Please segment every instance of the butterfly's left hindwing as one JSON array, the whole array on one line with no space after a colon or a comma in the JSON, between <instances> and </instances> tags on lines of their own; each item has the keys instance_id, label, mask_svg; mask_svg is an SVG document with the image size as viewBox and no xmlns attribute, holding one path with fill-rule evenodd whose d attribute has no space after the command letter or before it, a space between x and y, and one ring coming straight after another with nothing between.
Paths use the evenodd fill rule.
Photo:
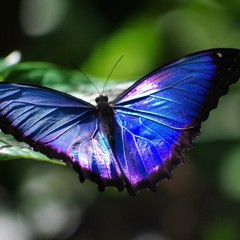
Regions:
<instances>
[{"instance_id":1,"label":"butterfly's left hindwing","mask_svg":"<svg viewBox=\"0 0 240 240\"><path fill-rule=\"evenodd\" d=\"M119 190L123 190L123 185L119 168L116 162L106 136L97 116L95 107L81 100L59 92L45 88L17 84L5 83L0 83L0 127L6 133L12 134L17 140L27 142L33 149L41 152L51 158L62 159L74 168L80 175L80 180L90 179L97 183L100 190L104 190L105 187L109 185L116 186Z\"/></svg>"},{"instance_id":2,"label":"butterfly's left hindwing","mask_svg":"<svg viewBox=\"0 0 240 240\"><path fill-rule=\"evenodd\" d=\"M156 183L163 178L171 178L171 173L175 166L182 162L182 158L185 151L191 147L192 140L200 133L199 129L202 121L207 119L210 110L216 107L220 97L227 92L230 85L238 80L240 75L240 51L233 49L216 49L202 52L183 58L153 72L140 80L122 94L113 102L115 115L115 149L117 158L122 170L127 186L129 192L135 194L138 190L146 187L152 190L156 190Z\"/></svg>"}]
</instances>

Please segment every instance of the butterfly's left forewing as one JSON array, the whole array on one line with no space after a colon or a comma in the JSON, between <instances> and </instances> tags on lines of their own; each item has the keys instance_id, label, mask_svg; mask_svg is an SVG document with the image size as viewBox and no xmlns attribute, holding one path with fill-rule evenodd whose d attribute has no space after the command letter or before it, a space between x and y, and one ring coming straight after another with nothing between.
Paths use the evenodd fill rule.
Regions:
<instances>
[{"instance_id":1,"label":"butterfly's left forewing","mask_svg":"<svg viewBox=\"0 0 240 240\"><path fill-rule=\"evenodd\" d=\"M135 194L138 190L146 187L152 190L156 190L156 183L163 178L171 178L171 173L175 166L182 162L183 153L191 147L192 140L200 133L200 128L201 122L207 119L210 110L216 107L218 102L219 97L223 95L227 92L230 85L238 80L240 75L240 51L235 49L214 49L216 50L205 51L183 58L153 72L140 80L116 99L113 103L115 115L115 152L129 192Z\"/></svg>"},{"instance_id":2,"label":"butterfly's left forewing","mask_svg":"<svg viewBox=\"0 0 240 240\"><path fill-rule=\"evenodd\" d=\"M73 166L80 175L80 180L90 179L97 183L100 190L104 190L105 187L109 185L116 186L119 190L123 190L120 170L116 162L106 136L97 116L95 107L81 100L59 92L45 88L19 84L5 83L0 83L0 127L6 133L12 134L17 140L27 142L35 150L40 151L51 158L61 159Z\"/></svg>"}]
</instances>

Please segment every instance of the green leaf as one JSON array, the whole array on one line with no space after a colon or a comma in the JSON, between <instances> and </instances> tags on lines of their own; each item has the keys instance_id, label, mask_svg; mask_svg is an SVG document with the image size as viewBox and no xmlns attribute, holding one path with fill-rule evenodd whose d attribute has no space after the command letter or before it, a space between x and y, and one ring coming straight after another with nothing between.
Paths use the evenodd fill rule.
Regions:
<instances>
[{"instance_id":1,"label":"green leaf","mask_svg":"<svg viewBox=\"0 0 240 240\"><path fill-rule=\"evenodd\" d=\"M34 84L41 85L67 92L75 91L79 85L89 85L89 83L83 75L77 70L70 70L59 67L53 64L48 63L44 62L24 62L10 66L2 71L2 77L3 81L12 82L16 82L30 84Z\"/></svg>"},{"instance_id":2,"label":"green leaf","mask_svg":"<svg viewBox=\"0 0 240 240\"><path fill-rule=\"evenodd\" d=\"M66 165L64 162L56 160L52 160L47 157L39 152L33 151L27 144L20 142L16 141L11 135L7 135L1 132L0 133L0 161L10 160L23 159L29 159L41 161L45 161L53 163L62 165Z\"/></svg>"}]
</instances>

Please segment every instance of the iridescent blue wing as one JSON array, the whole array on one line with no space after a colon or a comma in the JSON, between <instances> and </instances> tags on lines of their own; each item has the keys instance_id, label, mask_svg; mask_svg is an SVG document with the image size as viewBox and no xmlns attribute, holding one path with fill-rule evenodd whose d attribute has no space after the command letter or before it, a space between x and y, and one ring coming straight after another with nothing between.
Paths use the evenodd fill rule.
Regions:
<instances>
[{"instance_id":1,"label":"iridescent blue wing","mask_svg":"<svg viewBox=\"0 0 240 240\"><path fill-rule=\"evenodd\" d=\"M214 49L193 54L178 60L151 73L138 81L112 102L115 114L115 152L129 193L134 194L140 189L144 188L148 188L155 192L157 182L163 178L171 178L171 172L177 165L183 162L182 158L185 151L190 148L193 140L200 132L201 122L207 119L210 110L216 107L219 99L222 95L226 94L230 85L238 80L240 75L240 51L236 49Z\"/></svg>"},{"instance_id":2,"label":"iridescent blue wing","mask_svg":"<svg viewBox=\"0 0 240 240\"><path fill-rule=\"evenodd\" d=\"M62 159L74 168L80 175L80 180L90 179L97 183L101 191L108 185L116 186L119 190L123 190L124 186L122 182L121 172L115 159L108 141L100 123L94 106L81 100L65 94L46 88L24 85L8 83L0 83L0 126L3 132L13 135L17 140L26 142L35 150L39 151L51 158Z\"/></svg>"}]
</instances>

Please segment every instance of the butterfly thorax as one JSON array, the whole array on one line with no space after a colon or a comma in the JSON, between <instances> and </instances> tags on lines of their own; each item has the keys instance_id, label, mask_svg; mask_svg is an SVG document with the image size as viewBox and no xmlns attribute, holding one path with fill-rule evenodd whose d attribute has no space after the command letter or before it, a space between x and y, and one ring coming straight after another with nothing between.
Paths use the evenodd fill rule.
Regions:
<instances>
[{"instance_id":1,"label":"butterfly thorax","mask_svg":"<svg viewBox=\"0 0 240 240\"><path fill-rule=\"evenodd\" d=\"M114 112L112 108L109 104L108 101L108 97L106 96L100 95L100 96L96 98L97 107L96 107L100 122L106 134L108 139L111 146L112 147L113 147L114 137Z\"/></svg>"}]
</instances>

